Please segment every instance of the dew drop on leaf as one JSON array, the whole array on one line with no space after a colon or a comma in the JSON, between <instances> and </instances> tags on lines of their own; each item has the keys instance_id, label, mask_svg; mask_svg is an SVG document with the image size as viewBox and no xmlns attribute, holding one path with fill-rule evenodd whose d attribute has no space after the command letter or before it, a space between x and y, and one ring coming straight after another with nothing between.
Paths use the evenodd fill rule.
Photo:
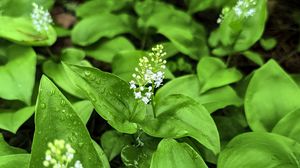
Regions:
<instances>
[{"instance_id":1,"label":"dew drop on leaf","mask_svg":"<svg viewBox=\"0 0 300 168\"><path fill-rule=\"evenodd\" d=\"M88 77L89 76L92 74L88 71L86 71L85 70L84 75Z\"/></svg>"},{"instance_id":2,"label":"dew drop on leaf","mask_svg":"<svg viewBox=\"0 0 300 168\"><path fill-rule=\"evenodd\" d=\"M41 103L40 107L43 109L47 108L46 107L46 104L45 103Z\"/></svg>"},{"instance_id":3,"label":"dew drop on leaf","mask_svg":"<svg viewBox=\"0 0 300 168\"><path fill-rule=\"evenodd\" d=\"M61 100L60 104L63 106L67 105L66 104L65 100Z\"/></svg>"}]
</instances>

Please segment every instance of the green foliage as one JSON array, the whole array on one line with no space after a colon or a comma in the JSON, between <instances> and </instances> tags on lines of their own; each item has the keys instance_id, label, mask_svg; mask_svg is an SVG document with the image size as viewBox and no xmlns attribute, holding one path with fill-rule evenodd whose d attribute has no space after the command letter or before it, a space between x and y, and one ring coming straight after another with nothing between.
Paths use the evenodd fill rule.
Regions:
<instances>
[{"instance_id":1,"label":"green foliage","mask_svg":"<svg viewBox=\"0 0 300 168\"><path fill-rule=\"evenodd\" d=\"M189 146L188 144L184 143L177 143L175 140L171 139L164 139L159 143L157 151L153 154L153 155L150 168L171 167L179 167L200 168L207 168L207 167L200 155Z\"/></svg>"},{"instance_id":2,"label":"green foliage","mask_svg":"<svg viewBox=\"0 0 300 168\"><path fill-rule=\"evenodd\" d=\"M29 47L27 47L16 45L10 45L3 49L3 54L7 59L7 63L1 66L0 67L0 97L10 100L20 100L29 105L31 104L31 98L35 80L35 73L36 55L33 49Z\"/></svg>"},{"instance_id":3,"label":"green foliage","mask_svg":"<svg viewBox=\"0 0 300 168\"><path fill-rule=\"evenodd\" d=\"M112 167L145 168L205 168L210 167L227 168L280 167L289 168L300 167L300 120L300 77L298 65L299 44L298 29L300 12L293 3L285 1L275 3L265 0L186 0L180 1L140 0L0 0L0 168L33 168L52 167L55 159L67 164L66 168L80 168L80 163L85 168Z\"/></svg>"},{"instance_id":4,"label":"green foliage","mask_svg":"<svg viewBox=\"0 0 300 168\"><path fill-rule=\"evenodd\" d=\"M299 160L300 152L299 154L300 145L294 141L288 138L279 135L268 133L245 133L247 134L242 134L234 138L226 147L220 154L218 161L218 167L223 168L236 168L243 167L247 168L256 167L265 167L269 168L274 167L286 167L290 168L299 166Z\"/></svg>"},{"instance_id":5,"label":"green foliage","mask_svg":"<svg viewBox=\"0 0 300 168\"><path fill-rule=\"evenodd\" d=\"M145 107L140 103L136 102L129 88L127 83L123 81L118 77L108 73L100 71L96 69L86 67L72 66L68 71L68 72L72 79L74 84L81 89L93 104L95 108L99 115L109 122L110 125L119 131L125 133L135 133L137 130L137 126L136 122L143 120L145 116Z\"/></svg>"},{"instance_id":6,"label":"green foliage","mask_svg":"<svg viewBox=\"0 0 300 168\"><path fill-rule=\"evenodd\" d=\"M263 33L267 17L267 0L261 0L257 1L255 0L256 4L254 9L256 11L253 16L243 19L237 17L234 10L229 11L224 19L220 24L220 27L213 32L212 33L209 39L209 43L214 48L212 52L216 55L221 56L225 56L225 55L243 51L249 49L254 43L260 39Z\"/></svg>"},{"instance_id":7,"label":"green foliage","mask_svg":"<svg viewBox=\"0 0 300 168\"><path fill-rule=\"evenodd\" d=\"M148 117L141 126L143 130L148 134L157 137L166 137L178 138L186 136L189 136L193 138L216 154L220 151L219 137L218 132L214 122L209 113L203 106L192 99L186 96L180 95L171 95L156 103L155 109L153 109L156 116L155 118Z\"/></svg>"},{"instance_id":8,"label":"green foliage","mask_svg":"<svg viewBox=\"0 0 300 168\"><path fill-rule=\"evenodd\" d=\"M79 22L74 28L71 35L72 41L76 44L83 46L87 46L94 43L99 40L99 39L104 37L111 38L119 34L133 32L134 30L134 19L132 16L124 14L120 15L116 15L107 13L104 13L100 15L95 15L84 19ZM100 25L97 23L106 23Z\"/></svg>"},{"instance_id":9,"label":"green foliage","mask_svg":"<svg viewBox=\"0 0 300 168\"><path fill-rule=\"evenodd\" d=\"M41 167L43 163L44 158L47 147L47 143L51 142L55 139L64 139L73 146L76 151L77 151L76 156L81 162L84 166L89 167L96 167L100 165L103 167L109 167L107 159L104 154L98 155L93 143L83 123L76 112L74 110L72 106L68 101L56 87L48 78L44 76L41 80L35 115L36 133L34 137L31 157L30 162L30 168Z\"/></svg>"},{"instance_id":10,"label":"green foliage","mask_svg":"<svg viewBox=\"0 0 300 168\"><path fill-rule=\"evenodd\" d=\"M280 67L274 60L270 60L270 61L256 71L251 79L247 89L245 100L245 110L248 122L252 130L257 131L271 131L275 125L282 117L291 112L299 108L300 104L300 92L299 88L296 84Z\"/></svg>"}]
</instances>

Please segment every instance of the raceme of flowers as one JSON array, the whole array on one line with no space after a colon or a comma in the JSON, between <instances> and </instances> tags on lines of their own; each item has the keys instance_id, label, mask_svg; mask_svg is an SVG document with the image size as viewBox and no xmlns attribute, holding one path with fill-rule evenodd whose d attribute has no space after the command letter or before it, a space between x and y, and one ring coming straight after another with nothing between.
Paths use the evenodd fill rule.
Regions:
<instances>
[{"instance_id":1,"label":"raceme of flowers","mask_svg":"<svg viewBox=\"0 0 300 168\"><path fill-rule=\"evenodd\" d=\"M74 155L76 152L72 147L71 145L67 143L63 140L54 140L53 144L52 142L49 142L48 145L48 149L45 154L45 161L44 159L43 164L45 167L60 168L83 168L83 166L79 160L75 161L75 162L74 166L70 166L71 163L74 157Z\"/></svg>"},{"instance_id":2,"label":"raceme of flowers","mask_svg":"<svg viewBox=\"0 0 300 168\"><path fill-rule=\"evenodd\" d=\"M35 28L38 32L45 31L47 32L49 28L49 24L51 24L53 22L51 16L48 11L41 6L40 6L35 3L33 3L33 10L31 14L32 22Z\"/></svg>"},{"instance_id":3,"label":"raceme of flowers","mask_svg":"<svg viewBox=\"0 0 300 168\"><path fill-rule=\"evenodd\" d=\"M255 7L256 5L256 0L238 0L235 6L231 9L227 7L223 8L222 12L217 20L217 23L221 23L224 19L225 18L227 13L229 13L232 9L234 12L234 14L238 17L236 18L241 18L241 19L250 17L254 15L256 11Z\"/></svg>"},{"instance_id":4,"label":"raceme of flowers","mask_svg":"<svg viewBox=\"0 0 300 168\"><path fill-rule=\"evenodd\" d=\"M166 54L167 53L162 50L164 49L163 45L156 45L156 46L152 48L150 53L148 55L143 57L139 59L139 62L138 67L135 68L135 72L132 76L134 79L129 82L130 86L130 89L133 89L135 98L140 100L147 104L151 101L151 98L154 93L154 88L157 88L162 85L162 84L164 77L164 71L166 67L166 60L163 60L163 58Z\"/></svg>"}]
</instances>

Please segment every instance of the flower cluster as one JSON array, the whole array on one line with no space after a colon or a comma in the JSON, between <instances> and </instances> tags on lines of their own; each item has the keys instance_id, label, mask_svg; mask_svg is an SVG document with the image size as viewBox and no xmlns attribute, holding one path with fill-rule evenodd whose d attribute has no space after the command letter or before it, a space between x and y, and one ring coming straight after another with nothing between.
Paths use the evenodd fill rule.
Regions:
<instances>
[{"instance_id":1,"label":"flower cluster","mask_svg":"<svg viewBox=\"0 0 300 168\"><path fill-rule=\"evenodd\" d=\"M64 140L54 140L53 144L52 142L49 142L48 145L48 149L45 154L45 161L44 159L43 164L45 167L50 167L52 164L52 168L68 168L69 163L70 164L74 157L75 151L71 146L71 145L67 143L66 144ZM69 168L84 168L79 160L77 160L74 165Z\"/></svg>"},{"instance_id":2,"label":"flower cluster","mask_svg":"<svg viewBox=\"0 0 300 168\"><path fill-rule=\"evenodd\" d=\"M250 17L254 15L256 11L255 7L256 5L256 0L238 0L234 7L231 9L227 7L224 8L217 21L217 23L221 23L224 18L229 11L233 10L234 14L239 18L246 18Z\"/></svg>"},{"instance_id":3,"label":"flower cluster","mask_svg":"<svg viewBox=\"0 0 300 168\"><path fill-rule=\"evenodd\" d=\"M157 88L162 85L163 80L164 76L164 70L166 67L166 60L163 60L163 58L166 54L163 50L163 45L158 45L154 47L153 47L151 52L146 56L143 57L139 59L139 66L135 68L136 73L132 75L134 79L129 82L130 86L130 89L133 89L135 98L138 99L142 100L145 104L148 104L151 100L151 98L154 93L154 88Z\"/></svg>"},{"instance_id":4,"label":"flower cluster","mask_svg":"<svg viewBox=\"0 0 300 168\"><path fill-rule=\"evenodd\" d=\"M50 24L53 22L51 17L48 11L43 9L43 7L38 5L35 3L33 3L33 10L31 14L32 21L35 28L38 32L44 31L48 31L49 27L49 23Z\"/></svg>"}]
</instances>

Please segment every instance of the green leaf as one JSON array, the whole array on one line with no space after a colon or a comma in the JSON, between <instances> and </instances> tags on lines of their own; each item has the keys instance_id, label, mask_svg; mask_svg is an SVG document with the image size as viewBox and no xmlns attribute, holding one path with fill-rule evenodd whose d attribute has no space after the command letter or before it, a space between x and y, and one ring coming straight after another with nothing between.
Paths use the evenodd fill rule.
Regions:
<instances>
[{"instance_id":1,"label":"green leaf","mask_svg":"<svg viewBox=\"0 0 300 168\"><path fill-rule=\"evenodd\" d=\"M106 13L102 13L101 15L96 15L89 17L86 18L82 20L77 24L75 26L72 31L71 36L72 42L81 46L87 46L95 42L104 37L111 38L119 34L133 32L135 28L134 27L134 18L131 16L126 14L122 14L118 15ZM103 24L98 24L98 23L102 23Z\"/></svg>"},{"instance_id":2,"label":"green leaf","mask_svg":"<svg viewBox=\"0 0 300 168\"><path fill-rule=\"evenodd\" d=\"M83 122L83 123L87 124L88 121L94 109L93 104L91 102L87 100L82 100L84 101L80 101L73 104L74 109L78 114Z\"/></svg>"},{"instance_id":3,"label":"green leaf","mask_svg":"<svg viewBox=\"0 0 300 168\"><path fill-rule=\"evenodd\" d=\"M248 50L248 51L243 52L243 55L250 60L255 63L261 66L264 64L263 56L259 53L252 51Z\"/></svg>"},{"instance_id":4,"label":"green leaf","mask_svg":"<svg viewBox=\"0 0 300 168\"><path fill-rule=\"evenodd\" d=\"M27 153L24 149L18 148L11 146L8 144L7 143L4 139L3 135L1 133L0 135L0 157L10 155L20 154L24 154Z\"/></svg>"},{"instance_id":5,"label":"green leaf","mask_svg":"<svg viewBox=\"0 0 300 168\"><path fill-rule=\"evenodd\" d=\"M261 40L260 38L260 45L267 51L272 50L277 44L277 40L274 38L270 38L266 39L262 38Z\"/></svg>"},{"instance_id":6,"label":"green leaf","mask_svg":"<svg viewBox=\"0 0 300 168\"><path fill-rule=\"evenodd\" d=\"M128 145L123 148L121 152L121 158L125 166L135 168L133 167L149 168L151 163L151 159L153 152L155 152L157 146L160 140L161 139L154 138L147 135L142 132L139 132L137 137L136 139L137 143L132 145Z\"/></svg>"},{"instance_id":7,"label":"green leaf","mask_svg":"<svg viewBox=\"0 0 300 168\"><path fill-rule=\"evenodd\" d=\"M189 145L185 143L179 143L175 141L177 140L171 139L163 139L159 144L156 152L153 154L150 168L163 168L161 167L170 168L181 168L185 167L192 168L207 168L207 167L201 156L195 151Z\"/></svg>"},{"instance_id":8,"label":"green leaf","mask_svg":"<svg viewBox=\"0 0 300 168\"><path fill-rule=\"evenodd\" d=\"M155 118L147 117L141 125L142 129L148 134L155 137L181 138L182 137L188 136L193 138L216 154L220 151L220 146L219 135L215 124L209 113L202 105L198 103L194 100L186 96L177 94L179 95L172 95L168 96L161 100L156 103L154 111L157 116Z\"/></svg>"},{"instance_id":9,"label":"green leaf","mask_svg":"<svg viewBox=\"0 0 300 168\"><path fill-rule=\"evenodd\" d=\"M288 113L300 108L300 92L299 88L295 82L291 78L274 60L271 60L254 72L254 74L249 84L246 92L245 101L245 111L247 118L248 123L252 130L257 131L271 131L277 122Z\"/></svg>"},{"instance_id":10,"label":"green leaf","mask_svg":"<svg viewBox=\"0 0 300 168\"><path fill-rule=\"evenodd\" d=\"M219 109L221 109L231 105L237 106L238 107L242 105L243 104L243 100L237 95L234 89L233 89L229 86L225 86L219 88L213 89L201 95L197 98L196 97L196 101L203 105L207 110L211 113Z\"/></svg>"},{"instance_id":11,"label":"green leaf","mask_svg":"<svg viewBox=\"0 0 300 168\"><path fill-rule=\"evenodd\" d=\"M196 60L203 56L208 55L208 48L206 44L206 33L204 27L198 23L194 21L191 16L184 12L176 9L171 5L162 2L156 1L146 1L142 2L136 3L135 10L138 14L140 16L139 23L148 29L151 27L157 28L157 33L161 34L170 40L176 47L179 51L187 55Z\"/></svg>"},{"instance_id":12,"label":"green leaf","mask_svg":"<svg viewBox=\"0 0 300 168\"><path fill-rule=\"evenodd\" d=\"M3 168L18 168L22 167L27 168L29 166L30 154L15 154L17 155L12 155L0 156L0 167Z\"/></svg>"},{"instance_id":13,"label":"green leaf","mask_svg":"<svg viewBox=\"0 0 300 168\"><path fill-rule=\"evenodd\" d=\"M29 168L39 168L42 166L45 155L45 152L48 148L47 143L52 141L56 139L62 139L71 144L76 151L75 155L74 160L80 160L84 167L106 167L108 161L105 155L99 156L95 148L87 130L84 124L69 102L56 87L47 77L43 76L41 80L37 102L35 117L35 132L33 141L31 159Z\"/></svg>"},{"instance_id":14,"label":"green leaf","mask_svg":"<svg viewBox=\"0 0 300 168\"><path fill-rule=\"evenodd\" d=\"M93 0L86 2L76 8L76 16L81 17L87 17L98 14L99 12L104 13L108 13L114 11L116 11L122 8L132 1L133 0L121 0L123 1L116 0L102 1L96 0ZM96 11L98 12L95 12Z\"/></svg>"},{"instance_id":15,"label":"green leaf","mask_svg":"<svg viewBox=\"0 0 300 168\"><path fill-rule=\"evenodd\" d=\"M293 139L299 143L300 143L300 136L299 138L300 130L300 124L299 126L300 118L300 111L298 108L296 111L289 113L280 120L275 126L272 131L274 133L276 133L290 138Z\"/></svg>"},{"instance_id":16,"label":"green leaf","mask_svg":"<svg viewBox=\"0 0 300 168\"><path fill-rule=\"evenodd\" d=\"M24 102L29 105L31 104L31 98L35 80L36 60L36 55L33 49L29 47L20 46L16 45L9 45L5 50L5 54L8 60L6 64L0 67L0 97L5 99L12 100L20 100Z\"/></svg>"},{"instance_id":17,"label":"green leaf","mask_svg":"<svg viewBox=\"0 0 300 168\"><path fill-rule=\"evenodd\" d=\"M182 94L186 96L188 96L192 98L201 104L211 113L217 110L225 107L231 105L239 106L242 104L242 100L240 99L232 88L228 86L226 86L214 89L211 90L202 94L200 94L200 83L196 75L186 75L177 78L169 82L157 91L155 98L155 101L159 101L164 99L165 98L169 95L174 94Z\"/></svg>"},{"instance_id":18,"label":"green leaf","mask_svg":"<svg viewBox=\"0 0 300 168\"><path fill-rule=\"evenodd\" d=\"M42 31L44 32L37 32L33 26L32 21L29 19L21 17L17 18L5 16L0 16L0 25L2 25L0 28L0 38L4 38L5 39L22 45L39 46L51 46L56 40L56 33L54 29L50 25L48 32Z\"/></svg>"},{"instance_id":19,"label":"green leaf","mask_svg":"<svg viewBox=\"0 0 300 168\"><path fill-rule=\"evenodd\" d=\"M197 73L199 80L202 85L201 89L201 93L203 93L213 88L215 88L227 85L238 81L242 78L242 74L235 68L227 68L225 64L220 59L211 57L203 57L200 61L197 66Z\"/></svg>"},{"instance_id":20,"label":"green leaf","mask_svg":"<svg viewBox=\"0 0 300 168\"><path fill-rule=\"evenodd\" d=\"M47 60L49 61L44 62L43 67L43 72L49 77L60 87L67 92L77 97L81 98L85 98L85 93L74 84L72 82L71 76L68 75L65 70L62 64L61 63L57 63L51 60Z\"/></svg>"},{"instance_id":21,"label":"green leaf","mask_svg":"<svg viewBox=\"0 0 300 168\"><path fill-rule=\"evenodd\" d=\"M17 131L23 123L24 123L31 117L34 112L34 107L27 107L17 110L6 110L0 109L0 128L11 132L14 133L18 132Z\"/></svg>"},{"instance_id":22,"label":"green leaf","mask_svg":"<svg viewBox=\"0 0 300 168\"><path fill-rule=\"evenodd\" d=\"M134 67L138 67L139 59L140 58L146 55L148 53L141 51L137 50L133 50L131 51L124 51L117 54L114 58L112 62L112 70L114 74L115 74L127 82L131 81L133 77L132 78L132 74L136 72ZM169 71L171 70L166 69L165 72L165 78L169 78L170 79L174 78L174 75Z\"/></svg>"},{"instance_id":23,"label":"green leaf","mask_svg":"<svg viewBox=\"0 0 300 168\"><path fill-rule=\"evenodd\" d=\"M256 0L256 4L254 8L256 12L253 16L246 18L241 18L237 17L234 10L230 10L226 15L220 24L219 28L212 32L209 38L209 43L214 49L212 52L216 55L222 56L238 52L244 51L248 49L260 39L264 31L265 24L267 19L267 0Z\"/></svg>"},{"instance_id":24,"label":"green leaf","mask_svg":"<svg viewBox=\"0 0 300 168\"><path fill-rule=\"evenodd\" d=\"M106 72L103 72L97 69L93 68L76 66L72 66L70 70L66 65L64 68L68 70L68 74L73 81L73 83L84 91L86 95L93 104L96 110L101 117L108 121L111 126L120 132L127 133L131 134L137 132L137 126L136 122L143 120L145 116L145 105L141 102L135 101L133 93L129 88L129 84L122 80L116 76Z\"/></svg>"},{"instance_id":25,"label":"green leaf","mask_svg":"<svg viewBox=\"0 0 300 168\"><path fill-rule=\"evenodd\" d=\"M76 64L77 63L84 59L85 55L85 52L83 50L75 48L66 48L62 50L61 60L65 62Z\"/></svg>"},{"instance_id":26,"label":"green leaf","mask_svg":"<svg viewBox=\"0 0 300 168\"><path fill-rule=\"evenodd\" d=\"M127 145L130 145L133 139L128 135L120 133L114 130L109 130L111 131L107 131L101 135L101 145L106 155L110 161L114 158L121 153L122 149Z\"/></svg>"},{"instance_id":27,"label":"green leaf","mask_svg":"<svg viewBox=\"0 0 300 168\"><path fill-rule=\"evenodd\" d=\"M234 138L219 155L218 164L218 168L251 168L255 167L264 168L272 168L277 167L292 168L299 167L300 155L300 145L294 141L288 138L279 135L268 133L253 133L248 133L242 134Z\"/></svg>"},{"instance_id":28,"label":"green leaf","mask_svg":"<svg viewBox=\"0 0 300 168\"><path fill-rule=\"evenodd\" d=\"M2 11L1 15L16 17L24 16L25 17L29 17L33 9L32 3L36 3L41 6L42 6L47 9L51 8L54 3L54 0L14 0L1 0L0 5L0 11Z\"/></svg>"},{"instance_id":29,"label":"green leaf","mask_svg":"<svg viewBox=\"0 0 300 168\"><path fill-rule=\"evenodd\" d=\"M188 2L188 12L192 14L198 12L199 12L212 8L218 8L225 5L233 2L235 0L200 0L202 1L196 0L187 0Z\"/></svg>"},{"instance_id":30,"label":"green leaf","mask_svg":"<svg viewBox=\"0 0 300 168\"><path fill-rule=\"evenodd\" d=\"M115 38L110 40L103 43L97 43L85 49L86 52L88 56L90 56L98 60L106 62L111 63L114 57L117 53L129 50L135 50L135 48L133 44L127 39L123 37L117 37Z\"/></svg>"}]
</instances>

